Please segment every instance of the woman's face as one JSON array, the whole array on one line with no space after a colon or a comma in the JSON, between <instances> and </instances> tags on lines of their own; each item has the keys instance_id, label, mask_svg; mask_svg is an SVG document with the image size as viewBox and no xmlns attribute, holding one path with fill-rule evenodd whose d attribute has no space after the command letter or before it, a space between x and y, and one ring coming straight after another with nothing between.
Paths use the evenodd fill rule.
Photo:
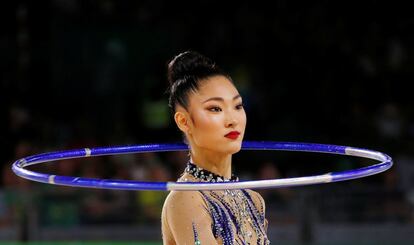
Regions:
<instances>
[{"instance_id":1,"label":"woman's face","mask_svg":"<svg viewBox=\"0 0 414 245\"><path fill-rule=\"evenodd\" d=\"M188 110L191 122L187 136L191 138L190 143L191 147L204 148L213 151L229 154L233 154L237 152L241 149L241 145L245 130L246 124L246 115L242 103L242 99L236 87L224 76L214 76L201 82L201 85L196 93L191 93L189 97L189 106ZM224 136L233 131L237 131L241 134L236 138L229 138Z\"/></svg>"}]
</instances>

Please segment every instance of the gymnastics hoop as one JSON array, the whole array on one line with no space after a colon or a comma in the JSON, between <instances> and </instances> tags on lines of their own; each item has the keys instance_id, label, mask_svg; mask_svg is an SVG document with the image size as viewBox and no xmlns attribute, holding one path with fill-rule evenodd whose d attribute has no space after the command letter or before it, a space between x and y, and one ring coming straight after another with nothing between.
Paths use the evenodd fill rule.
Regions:
<instances>
[{"instance_id":1,"label":"gymnastics hoop","mask_svg":"<svg viewBox=\"0 0 414 245\"><path fill-rule=\"evenodd\" d=\"M16 161L12 164L12 169L16 175L29 180L50 184L67 186L106 189L129 190L155 190L160 191L183 190L210 190L243 189L271 188L301 186L342 181L365 177L383 172L389 169L393 164L392 158L386 154L376 151L366 149L343 146L323 144L286 142L256 141L246 141L242 143L242 150L269 150L310 152L327 153L360 157L380 161L380 163L357 169L328 173L320 175L290 178L246 181L232 182L218 182L214 183L198 182L147 182L127 180L102 179L78 177L53 175L26 170L25 167L36 164L66 159L110 155L129 154L134 153L175 151L188 150L188 146L182 143L160 144L149 144L126 146L110 147L90 148L44 153L23 158Z\"/></svg>"}]
</instances>

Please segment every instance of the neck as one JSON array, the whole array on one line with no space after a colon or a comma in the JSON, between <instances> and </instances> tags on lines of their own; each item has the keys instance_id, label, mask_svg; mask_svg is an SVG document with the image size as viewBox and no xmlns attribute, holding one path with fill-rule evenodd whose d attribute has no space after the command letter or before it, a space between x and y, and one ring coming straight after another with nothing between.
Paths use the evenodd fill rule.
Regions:
<instances>
[{"instance_id":1,"label":"neck","mask_svg":"<svg viewBox=\"0 0 414 245\"><path fill-rule=\"evenodd\" d=\"M231 178L231 166L232 154L222 154L215 152L191 149L191 156L190 161L198 166L211 172L229 179Z\"/></svg>"}]
</instances>

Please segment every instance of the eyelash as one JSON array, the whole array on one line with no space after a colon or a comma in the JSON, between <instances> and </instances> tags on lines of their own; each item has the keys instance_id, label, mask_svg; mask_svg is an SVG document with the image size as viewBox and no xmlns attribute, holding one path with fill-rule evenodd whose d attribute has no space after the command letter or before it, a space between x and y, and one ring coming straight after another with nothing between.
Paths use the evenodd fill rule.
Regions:
<instances>
[{"instance_id":1,"label":"eyelash","mask_svg":"<svg viewBox=\"0 0 414 245\"><path fill-rule=\"evenodd\" d=\"M217 106L212 106L214 107L210 107L208 110L213 112L217 112L219 111L214 111L211 109L217 109L217 108L221 110L221 108ZM243 103L239 104L236 106L236 108L241 109L244 107Z\"/></svg>"}]
</instances>

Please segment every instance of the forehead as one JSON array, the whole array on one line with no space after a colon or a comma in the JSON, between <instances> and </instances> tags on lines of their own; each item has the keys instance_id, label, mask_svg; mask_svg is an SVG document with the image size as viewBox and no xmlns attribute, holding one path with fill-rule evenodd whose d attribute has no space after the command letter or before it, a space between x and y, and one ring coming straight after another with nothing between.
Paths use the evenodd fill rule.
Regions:
<instances>
[{"instance_id":1,"label":"forehead","mask_svg":"<svg viewBox=\"0 0 414 245\"><path fill-rule=\"evenodd\" d=\"M237 89L229 79L224 76L215 76L202 81L198 91L195 95L201 99L207 99L210 97L223 97L224 99L228 98L232 98L239 93Z\"/></svg>"}]
</instances>

